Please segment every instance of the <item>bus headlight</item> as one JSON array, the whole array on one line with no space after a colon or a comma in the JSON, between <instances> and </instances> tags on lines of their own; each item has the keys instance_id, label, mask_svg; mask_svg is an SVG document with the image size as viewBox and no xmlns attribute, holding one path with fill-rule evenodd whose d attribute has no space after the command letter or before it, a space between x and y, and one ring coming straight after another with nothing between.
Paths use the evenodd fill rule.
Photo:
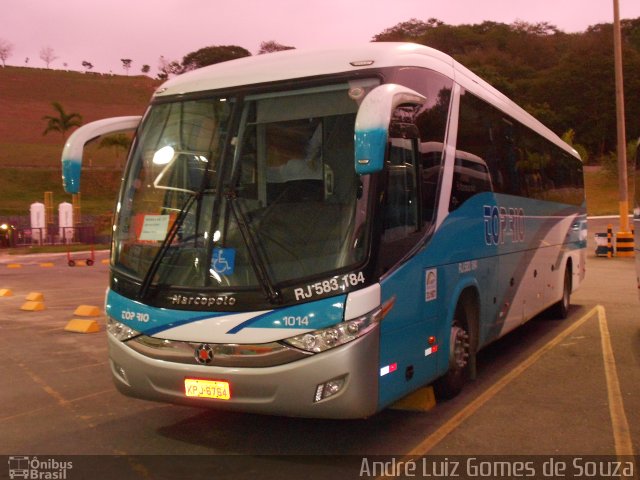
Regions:
<instances>
[{"instance_id":1,"label":"bus headlight","mask_svg":"<svg viewBox=\"0 0 640 480\"><path fill-rule=\"evenodd\" d=\"M352 341L364 335L375 327L383 317L383 309L379 308L361 317L351 320L323 329L310 332L286 339L284 342L302 350L315 353L319 353Z\"/></svg>"},{"instance_id":2,"label":"bus headlight","mask_svg":"<svg viewBox=\"0 0 640 480\"><path fill-rule=\"evenodd\" d=\"M123 342L137 336L142 333L133 329L122 323L115 320L110 317L107 317L107 331L112 335L118 340Z\"/></svg>"}]
</instances>

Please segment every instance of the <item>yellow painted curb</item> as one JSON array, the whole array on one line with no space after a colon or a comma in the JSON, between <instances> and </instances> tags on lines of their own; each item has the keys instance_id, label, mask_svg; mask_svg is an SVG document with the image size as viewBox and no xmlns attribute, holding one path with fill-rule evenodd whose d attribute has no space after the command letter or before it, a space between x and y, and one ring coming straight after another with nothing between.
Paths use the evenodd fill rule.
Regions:
<instances>
[{"instance_id":1,"label":"yellow painted curb","mask_svg":"<svg viewBox=\"0 0 640 480\"><path fill-rule=\"evenodd\" d=\"M0 297L8 297L13 296L13 292L9 289L0 289Z\"/></svg>"},{"instance_id":2,"label":"yellow painted curb","mask_svg":"<svg viewBox=\"0 0 640 480\"><path fill-rule=\"evenodd\" d=\"M110 260L108 259L105 259L101 260L101 263L104 265L108 265L110 264Z\"/></svg>"},{"instance_id":3,"label":"yellow painted curb","mask_svg":"<svg viewBox=\"0 0 640 480\"><path fill-rule=\"evenodd\" d=\"M63 330L68 331L79 333L95 333L100 331L100 327L98 323L94 320L86 319L71 319L67 324Z\"/></svg>"},{"instance_id":4,"label":"yellow painted curb","mask_svg":"<svg viewBox=\"0 0 640 480\"><path fill-rule=\"evenodd\" d=\"M7 268L15 269L16 268L22 268L22 264L10 263L12 264L7 264Z\"/></svg>"},{"instance_id":5,"label":"yellow painted curb","mask_svg":"<svg viewBox=\"0 0 640 480\"><path fill-rule=\"evenodd\" d=\"M418 411L425 412L433 409L436 405L436 401L434 391L432 386L428 386L420 389L404 397L389 407L390 408L396 410Z\"/></svg>"},{"instance_id":6,"label":"yellow painted curb","mask_svg":"<svg viewBox=\"0 0 640 480\"><path fill-rule=\"evenodd\" d=\"M20 306L21 310L30 311L41 311L45 309L44 303L39 301L29 301Z\"/></svg>"},{"instance_id":7,"label":"yellow painted curb","mask_svg":"<svg viewBox=\"0 0 640 480\"><path fill-rule=\"evenodd\" d=\"M43 302L44 300L44 294L40 292L30 292L25 298L25 300L32 302Z\"/></svg>"},{"instance_id":8,"label":"yellow painted curb","mask_svg":"<svg viewBox=\"0 0 640 480\"><path fill-rule=\"evenodd\" d=\"M49 268L54 267L54 264L51 262L47 262L43 263L40 263L40 267L45 268Z\"/></svg>"},{"instance_id":9,"label":"yellow painted curb","mask_svg":"<svg viewBox=\"0 0 640 480\"><path fill-rule=\"evenodd\" d=\"M98 316L102 315L102 311L99 307L95 306L87 305L81 305L74 310L74 315L89 317L92 316Z\"/></svg>"}]
</instances>

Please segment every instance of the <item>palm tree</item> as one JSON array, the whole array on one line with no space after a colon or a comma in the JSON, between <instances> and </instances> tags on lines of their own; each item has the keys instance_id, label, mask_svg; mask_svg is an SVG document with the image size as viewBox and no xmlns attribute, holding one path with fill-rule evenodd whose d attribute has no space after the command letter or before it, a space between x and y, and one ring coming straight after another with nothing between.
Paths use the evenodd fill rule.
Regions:
<instances>
[{"instance_id":1,"label":"palm tree","mask_svg":"<svg viewBox=\"0 0 640 480\"><path fill-rule=\"evenodd\" d=\"M41 118L47 122L47 126L43 133L44 136L51 131L56 131L61 133L64 141L67 131L74 127L78 127L82 125L82 116L77 113L66 113L59 102L52 102L52 105L57 112L57 116L46 115Z\"/></svg>"},{"instance_id":2,"label":"palm tree","mask_svg":"<svg viewBox=\"0 0 640 480\"><path fill-rule=\"evenodd\" d=\"M107 148L109 147L113 148L116 162L115 167L118 168L122 168L122 165L120 155L121 152L126 152L129 148L131 144L131 138L125 134L117 134L115 135L107 136L102 139L99 145L99 148Z\"/></svg>"}]
</instances>

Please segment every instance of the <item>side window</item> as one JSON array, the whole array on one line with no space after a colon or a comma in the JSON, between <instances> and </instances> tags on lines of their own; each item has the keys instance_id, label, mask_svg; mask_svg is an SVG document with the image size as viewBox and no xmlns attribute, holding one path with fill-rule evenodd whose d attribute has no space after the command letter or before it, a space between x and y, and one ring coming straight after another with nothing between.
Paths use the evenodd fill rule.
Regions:
<instances>
[{"instance_id":1,"label":"side window","mask_svg":"<svg viewBox=\"0 0 640 480\"><path fill-rule=\"evenodd\" d=\"M450 211L454 210L475 194L488 191L569 204L580 205L584 198L582 170L581 162L544 137L468 92L464 92L461 97L456 157L450 205Z\"/></svg>"},{"instance_id":2,"label":"side window","mask_svg":"<svg viewBox=\"0 0 640 480\"><path fill-rule=\"evenodd\" d=\"M389 151L387 190L385 205L383 243L407 237L419 229L415 155L413 147L415 142L409 139L398 138L391 140Z\"/></svg>"},{"instance_id":3,"label":"side window","mask_svg":"<svg viewBox=\"0 0 640 480\"><path fill-rule=\"evenodd\" d=\"M406 86L419 92L428 100L415 115L413 122L418 130L419 167L418 172L419 199L421 203L421 220L424 226L433 221L437 208L437 201L442 168L444 145L448 121L453 81L449 78L434 71L422 68L412 67L390 70L388 81Z\"/></svg>"},{"instance_id":4,"label":"side window","mask_svg":"<svg viewBox=\"0 0 640 480\"><path fill-rule=\"evenodd\" d=\"M411 122L411 115L407 115L406 107L399 107L394 114L389 131L390 135L387 160L385 167L386 179L386 188L383 205L381 246L379 257L379 266L382 272L387 270L393 266L400 260L414 247L421 237L421 206L419 200L419 194L417 176L418 143L416 126Z\"/></svg>"},{"instance_id":5,"label":"side window","mask_svg":"<svg viewBox=\"0 0 640 480\"><path fill-rule=\"evenodd\" d=\"M470 198L479 193L493 190L491 179L486 163L481 158L463 151L457 151L455 160L451 198L449 210L453 211Z\"/></svg>"},{"instance_id":6,"label":"side window","mask_svg":"<svg viewBox=\"0 0 640 480\"><path fill-rule=\"evenodd\" d=\"M501 158L511 150L512 125L504 121L496 110L468 92L464 92L461 97L457 145L449 210L452 211L458 208L466 201L475 195L487 191L501 191L506 173L501 168Z\"/></svg>"}]
</instances>

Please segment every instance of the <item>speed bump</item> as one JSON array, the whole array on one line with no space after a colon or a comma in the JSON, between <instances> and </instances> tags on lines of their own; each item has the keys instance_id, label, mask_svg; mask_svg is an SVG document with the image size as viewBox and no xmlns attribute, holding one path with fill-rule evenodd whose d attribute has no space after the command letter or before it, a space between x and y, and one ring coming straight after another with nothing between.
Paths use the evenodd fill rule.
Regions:
<instances>
[{"instance_id":1,"label":"speed bump","mask_svg":"<svg viewBox=\"0 0 640 480\"><path fill-rule=\"evenodd\" d=\"M49 268L54 267L54 263L52 262L43 262L45 263L40 263L39 266L43 268Z\"/></svg>"},{"instance_id":2,"label":"speed bump","mask_svg":"<svg viewBox=\"0 0 640 480\"><path fill-rule=\"evenodd\" d=\"M9 289L0 289L0 297L8 297L13 296L13 292Z\"/></svg>"},{"instance_id":3,"label":"speed bump","mask_svg":"<svg viewBox=\"0 0 640 480\"><path fill-rule=\"evenodd\" d=\"M32 302L43 302L44 300L44 294L40 292L30 292L25 298L25 300Z\"/></svg>"},{"instance_id":4,"label":"speed bump","mask_svg":"<svg viewBox=\"0 0 640 480\"><path fill-rule=\"evenodd\" d=\"M14 269L18 268L22 268L22 264L14 263L9 263L11 264L7 264L7 268Z\"/></svg>"},{"instance_id":5,"label":"speed bump","mask_svg":"<svg viewBox=\"0 0 640 480\"><path fill-rule=\"evenodd\" d=\"M390 408L396 410L418 411L425 412L433 409L436 405L436 401L434 391L432 386L431 386L421 388L414 392L404 397L392 405Z\"/></svg>"},{"instance_id":6,"label":"speed bump","mask_svg":"<svg viewBox=\"0 0 640 480\"><path fill-rule=\"evenodd\" d=\"M100 327L98 323L94 320L88 319L71 319L67 324L63 330L68 331L79 333L95 333L100 331Z\"/></svg>"},{"instance_id":7,"label":"speed bump","mask_svg":"<svg viewBox=\"0 0 640 480\"><path fill-rule=\"evenodd\" d=\"M41 311L45 309L44 303L40 301L27 301L27 302L23 304L20 308L25 311Z\"/></svg>"},{"instance_id":8,"label":"speed bump","mask_svg":"<svg viewBox=\"0 0 640 480\"><path fill-rule=\"evenodd\" d=\"M74 316L75 315L86 317L100 316L102 314L102 310L97 306L85 305L79 305L74 312Z\"/></svg>"}]
</instances>

